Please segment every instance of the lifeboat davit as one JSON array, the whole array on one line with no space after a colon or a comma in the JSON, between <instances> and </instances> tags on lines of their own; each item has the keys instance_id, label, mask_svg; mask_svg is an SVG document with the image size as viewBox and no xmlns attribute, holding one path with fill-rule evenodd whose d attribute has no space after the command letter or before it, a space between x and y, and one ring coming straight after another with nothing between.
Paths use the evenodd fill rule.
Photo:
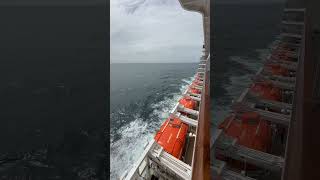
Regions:
<instances>
[{"instance_id":1,"label":"lifeboat davit","mask_svg":"<svg viewBox=\"0 0 320 180\"><path fill-rule=\"evenodd\" d=\"M177 158L180 159L182 155L186 139L188 129L188 125L182 122L180 119L176 118L172 118L170 117L164 122L154 138L157 143L163 147L165 151Z\"/></svg>"},{"instance_id":2,"label":"lifeboat davit","mask_svg":"<svg viewBox=\"0 0 320 180\"><path fill-rule=\"evenodd\" d=\"M192 85L197 86L201 86L202 84L203 83L198 80L194 80L192 83Z\"/></svg>"},{"instance_id":3,"label":"lifeboat davit","mask_svg":"<svg viewBox=\"0 0 320 180\"><path fill-rule=\"evenodd\" d=\"M246 112L237 117L234 114L228 117L220 124L218 128L223 130L225 134L236 139L238 144L257 150L265 152L268 152L271 146L272 135L271 134L271 128L267 121L262 119L258 113L254 112Z\"/></svg>"},{"instance_id":4,"label":"lifeboat davit","mask_svg":"<svg viewBox=\"0 0 320 180\"><path fill-rule=\"evenodd\" d=\"M263 98L264 99L277 101L281 101L282 97L281 94L281 90L279 88L275 87L270 83L266 82L258 82L260 83L255 83L250 87L251 92Z\"/></svg>"},{"instance_id":5,"label":"lifeboat davit","mask_svg":"<svg viewBox=\"0 0 320 180\"><path fill-rule=\"evenodd\" d=\"M195 80L200 81L201 81L201 79L199 75L198 74L195 78Z\"/></svg>"},{"instance_id":6,"label":"lifeboat davit","mask_svg":"<svg viewBox=\"0 0 320 180\"><path fill-rule=\"evenodd\" d=\"M182 98L179 100L180 105L181 104L185 107L190 109L194 109L195 110L197 106L197 102L189 97L187 96Z\"/></svg>"},{"instance_id":7,"label":"lifeboat davit","mask_svg":"<svg viewBox=\"0 0 320 180\"><path fill-rule=\"evenodd\" d=\"M289 76L289 70L283 67L282 67L278 64L269 64L265 66L270 69L271 73L274 75L285 76Z\"/></svg>"}]
</instances>

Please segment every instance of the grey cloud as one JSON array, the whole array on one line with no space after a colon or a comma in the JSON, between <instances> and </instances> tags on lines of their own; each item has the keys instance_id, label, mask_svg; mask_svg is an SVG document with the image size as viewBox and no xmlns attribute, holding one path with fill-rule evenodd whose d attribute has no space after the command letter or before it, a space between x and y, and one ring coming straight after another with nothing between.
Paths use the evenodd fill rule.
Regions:
<instances>
[{"instance_id":1,"label":"grey cloud","mask_svg":"<svg viewBox=\"0 0 320 180\"><path fill-rule=\"evenodd\" d=\"M110 52L111 63L147 62L195 62L199 59L203 42L202 25L202 19L200 14L183 10L177 0L110 0L111 15L110 38Z\"/></svg>"}]
</instances>

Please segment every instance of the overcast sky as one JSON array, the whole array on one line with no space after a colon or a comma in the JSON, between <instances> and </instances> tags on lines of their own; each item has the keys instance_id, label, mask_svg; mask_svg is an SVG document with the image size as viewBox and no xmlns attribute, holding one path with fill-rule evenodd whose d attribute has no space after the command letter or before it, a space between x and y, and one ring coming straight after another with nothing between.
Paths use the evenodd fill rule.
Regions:
<instances>
[{"instance_id":1,"label":"overcast sky","mask_svg":"<svg viewBox=\"0 0 320 180\"><path fill-rule=\"evenodd\" d=\"M171 62L197 62L201 55L203 42L202 21L202 17L199 13L187 11L181 8L178 0L110 0L110 55L111 63L134 63L139 62L148 63Z\"/></svg>"}]
</instances>

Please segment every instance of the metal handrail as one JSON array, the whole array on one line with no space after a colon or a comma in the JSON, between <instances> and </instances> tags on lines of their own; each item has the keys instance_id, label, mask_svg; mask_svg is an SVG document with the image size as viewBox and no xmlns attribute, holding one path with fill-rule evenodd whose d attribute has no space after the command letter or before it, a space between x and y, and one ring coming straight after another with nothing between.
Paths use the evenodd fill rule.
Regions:
<instances>
[{"instance_id":1,"label":"metal handrail","mask_svg":"<svg viewBox=\"0 0 320 180\"><path fill-rule=\"evenodd\" d=\"M210 87L209 89L210 85L209 83L210 79L210 53L207 59L207 63L205 77L204 82L204 87L202 93L202 97L200 104L200 110L198 124L197 133L194 156L193 162L192 177L193 180L209 180L210 178Z\"/></svg>"}]
</instances>

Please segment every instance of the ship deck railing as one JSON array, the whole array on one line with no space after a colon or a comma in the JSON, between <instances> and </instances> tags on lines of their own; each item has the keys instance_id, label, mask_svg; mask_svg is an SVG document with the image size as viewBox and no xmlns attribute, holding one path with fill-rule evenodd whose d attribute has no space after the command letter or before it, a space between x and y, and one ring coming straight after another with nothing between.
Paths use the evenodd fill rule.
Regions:
<instances>
[{"instance_id":1,"label":"ship deck railing","mask_svg":"<svg viewBox=\"0 0 320 180\"><path fill-rule=\"evenodd\" d=\"M214 161L215 163L211 165L211 171L212 179L230 180L255 180L255 179L231 170L226 167L226 162L216 159L214 159Z\"/></svg>"},{"instance_id":2,"label":"ship deck railing","mask_svg":"<svg viewBox=\"0 0 320 180\"><path fill-rule=\"evenodd\" d=\"M224 134L222 134L219 139L217 143L216 152L220 154L222 154L227 157L230 157L237 160L244 161L249 164L252 164L262 168L267 169L272 171L276 171L280 172L283 167L284 162L284 158L279 156L277 156L257 150L253 149L237 144L237 140Z\"/></svg>"}]
</instances>

